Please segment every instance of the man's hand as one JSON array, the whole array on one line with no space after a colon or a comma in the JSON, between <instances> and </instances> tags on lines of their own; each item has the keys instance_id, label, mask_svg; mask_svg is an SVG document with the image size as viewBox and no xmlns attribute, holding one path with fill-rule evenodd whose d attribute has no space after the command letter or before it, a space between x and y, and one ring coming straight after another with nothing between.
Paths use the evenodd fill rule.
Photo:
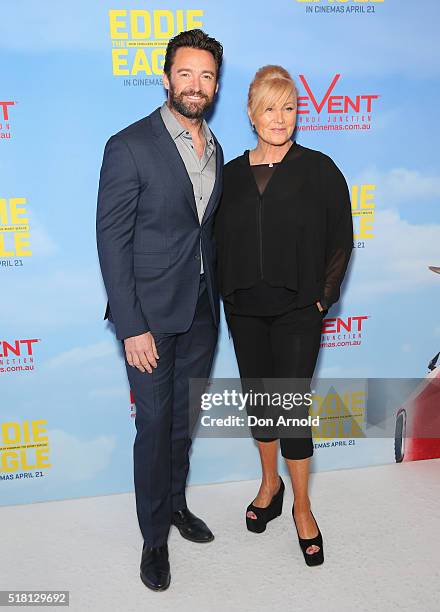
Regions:
<instances>
[{"instance_id":1,"label":"man's hand","mask_svg":"<svg viewBox=\"0 0 440 612\"><path fill-rule=\"evenodd\" d=\"M148 371L151 375L152 371L152 367L156 368L157 364L156 359L159 359L154 339L150 331L137 336L129 337L124 339L124 343L127 361L132 367L137 367L142 372Z\"/></svg>"}]
</instances>

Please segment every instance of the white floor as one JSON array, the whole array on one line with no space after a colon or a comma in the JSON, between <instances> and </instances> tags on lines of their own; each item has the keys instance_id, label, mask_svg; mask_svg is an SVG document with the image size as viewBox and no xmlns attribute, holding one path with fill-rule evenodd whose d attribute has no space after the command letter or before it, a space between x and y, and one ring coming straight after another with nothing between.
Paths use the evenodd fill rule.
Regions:
<instances>
[{"instance_id":1,"label":"white floor","mask_svg":"<svg viewBox=\"0 0 440 612\"><path fill-rule=\"evenodd\" d=\"M256 481L190 487L188 493L189 507L209 524L216 537L212 543L199 545L185 541L173 527L169 541L172 581L168 591L156 593L144 587L138 576L142 541L138 528L133 494L128 494L0 508L1 539L0 570L0 589L57 589L70 591L70 609L77 611L127 612L148 610L185 612L214 611L277 611L376 612L387 611L440 612L440 459L403 464L313 474L311 484L312 509L323 533L326 557L324 565L310 569L304 564L291 517L291 489L287 486L283 515L271 523L264 534L252 534L245 529L244 510L257 491Z\"/></svg>"}]
</instances>

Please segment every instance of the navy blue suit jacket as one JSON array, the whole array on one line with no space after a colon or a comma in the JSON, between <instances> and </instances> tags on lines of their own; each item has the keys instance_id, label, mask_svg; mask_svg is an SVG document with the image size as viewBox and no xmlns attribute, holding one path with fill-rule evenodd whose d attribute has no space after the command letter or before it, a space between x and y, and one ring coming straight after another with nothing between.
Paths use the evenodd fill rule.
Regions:
<instances>
[{"instance_id":1,"label":"navy blue suit jacket","mask_svg":"<svg viewBox=\"0 0 440 612\"><path fill-rule=\"evenodd\" d=\"M110 137L106 145L100 174L96 223L97 247L102 274L108 298L107 308L104 317L114 322L117 339L122 339L147 332L181 333L188 330L194 317L199 288L200 264L199 245L201 241L205 278L214 321L217 326L219 321L219 298L215 273L216 253L213 231L214 213L218 205L222 188L223 154L217 139L213 136L216 146L216 180L201 223L198 219L192 184L177 148L165 126L158 107L154 112Z\"/></svg>"}]
</instances>

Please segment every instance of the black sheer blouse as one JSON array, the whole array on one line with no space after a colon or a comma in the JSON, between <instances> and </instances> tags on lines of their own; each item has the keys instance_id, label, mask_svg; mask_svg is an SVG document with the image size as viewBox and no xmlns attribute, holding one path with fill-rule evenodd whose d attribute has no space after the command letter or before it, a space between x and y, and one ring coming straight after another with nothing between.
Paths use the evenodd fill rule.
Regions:
<instances>
[{"instance_id":1,"label":"black sheer blouse","mask_svg":"<svg viewBox=\"0 0 440 612\"><path fill-rule=\"evenodd\" d=\"M326 310L339 299L340 289L353 248L353 230L350 197L346 181L336 164L325 154L302 146L294 142L282 161L272 167L268 164L250 166L248 150L225 165L223 194L215 221L215 235L217 244L219 289L223 298L226 313L265 315L281 314L291 308L305 306L319 300Z\"/></svg>"},{"instance_id":2,"label":"black sheer blouse","mask_svg":"<svg viewBox=\"0 0 440 612\"><path fill-rule=\"evenodd\" d=\"M259 279L254 286L244 289L238 289L234 292L232 302L228 300L228 295L224 301L224 306L227 313L261 316L272 316L282 314L287 311L295 305L296 297L296 292L286 287L272 287L266 281ZM252 165L251 167L260 195L263 195L266 187L270 180L279 162L275 162L271 164L264 164Z\"/></svg>"}]
</instances>

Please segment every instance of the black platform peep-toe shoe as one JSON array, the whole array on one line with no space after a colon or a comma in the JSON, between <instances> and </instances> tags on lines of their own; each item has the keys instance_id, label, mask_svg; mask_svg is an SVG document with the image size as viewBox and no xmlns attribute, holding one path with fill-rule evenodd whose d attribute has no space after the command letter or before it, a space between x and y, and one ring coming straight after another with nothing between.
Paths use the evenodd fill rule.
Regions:
<instances>
[{"instance_id":1,"label":"black platform peep-toe shoe","mask_svg":"<svg viewBox=\"0 0 440 612\"><path fill-rule=\"evenodd\" d=\"M292 508L292 514L296 529L298 537L299 544L303 553L305 561L308 566L316 566L321 564L324 562L323 541L321 532L314 516L312 512L310 511L317 527L319 533L315 537L306 539L299 536L298 530L295 519L294 514L294 505ZM320 546L319 551L311 553L307 553L306 549L313 545Z\"/></svg>"},{"instance_id":2,"label":"black platform peep-toe shoe","mask_svg":"<svg viewBox=\"0 0 440 612\"><path fill-rule=\"evenodd\" d=\"M265 531L268 522L281 515L282 511L284 490L285 490L284 483L280 475L280 485L278 490L267 507L258 507L251 503L246 510L246 521L247 529L255 533L261 533ZM253 519L247 516L248 511L253 511L257 518Z\"/></svg>"}]
</instances>

